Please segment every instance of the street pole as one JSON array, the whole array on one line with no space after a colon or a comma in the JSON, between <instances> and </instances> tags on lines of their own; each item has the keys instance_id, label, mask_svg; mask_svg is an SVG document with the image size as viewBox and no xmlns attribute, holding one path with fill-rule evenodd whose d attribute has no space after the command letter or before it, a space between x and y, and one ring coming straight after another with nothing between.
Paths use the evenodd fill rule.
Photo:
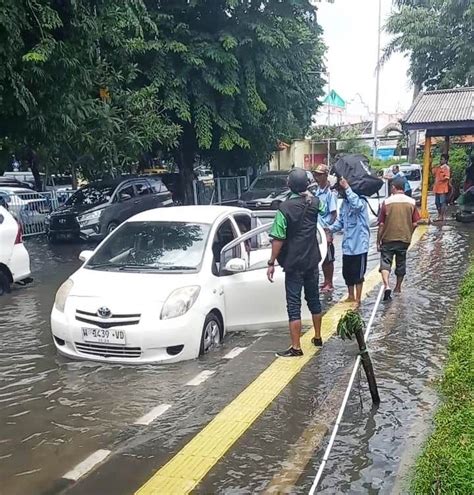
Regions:
<instances>
[{"instance_id":1,"label":"street pole","mask_svg":"<svg viewBox=\"0 0 474 495\"><path fill-rule=\"evenodd\" d=\"M328 126L332 125L331 124L331 106L330 102L331 94L330 73L328 72L327 72L328 76Z\"/></svg>"},{"instance_id":2,"label":"street pole","mask_svg":"<svg viewBox=\"0 0 474 495\"><path fill-rule=\"evenodd\" d=\"M331 91L330 77L330 73L329 71L327 72L328 76L328 128L331 124L331 107L330 103ZM327 146L327 166L330 167L330 140L328 137Z\"/></svg>"},{"instance_id":3,"label":"street pole","mask_svg":"<svg viewBox=\"0 0 474 495\"><path fill-rule=\"evenodd\" d=\"M375 106L375 110L373 126L373 158L377 158L378 141L377 143L378 133L378 123L379 101L379 90L380 68L380 55L381 33L381 0L378 0L378 18L377 41L377 54L376 77L376 83Z\"/></svg>"}]
</instances>

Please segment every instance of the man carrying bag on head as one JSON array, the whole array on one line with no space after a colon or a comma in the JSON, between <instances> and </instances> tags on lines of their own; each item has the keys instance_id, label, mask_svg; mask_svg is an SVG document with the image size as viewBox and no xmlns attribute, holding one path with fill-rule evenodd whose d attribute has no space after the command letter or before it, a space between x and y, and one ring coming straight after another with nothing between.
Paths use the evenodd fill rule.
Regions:
<instances>
[{"instance_id":1,"label":"man carrying bag on head","mask_svg":"<svg viewBox=\"0 0 474 495\"><path fill-rule=\"evenodd\" d=\"M315 334L312 343L318 347L322 346L321 333L321 324L322 318L319 294L319 263L321 259L317 237L317 228L318 214L323 213L324 207L320 204L319 200L307 191L308 185L308 178L304 169L294 168L290 173L288 179L288 185L291 191L291 197L282 203L276 215L270 234L272 241L272 253L269 261L267 274L269 281L273 281L276 260L282 267L285 273L285 288L291 340L291 347L276 354L281 357L296 357L304 355L300 344L300 339L302 327L301 316L301 294L304 287L305 298L312 316Z\"/></svg>"}]
</instances>

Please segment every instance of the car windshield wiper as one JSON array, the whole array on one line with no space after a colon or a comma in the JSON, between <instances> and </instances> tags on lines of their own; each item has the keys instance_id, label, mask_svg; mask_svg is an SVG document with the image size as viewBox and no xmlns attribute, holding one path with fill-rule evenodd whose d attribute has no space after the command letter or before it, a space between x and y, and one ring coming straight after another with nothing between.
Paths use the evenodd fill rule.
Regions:
<instances>
[{"instance_id":1,"label":"car windshield wiper","mask_svg":"<svg viewBox=\"0 0 474 495\"><path fill-rule=\"evenodd\" d=\"M86 268L94 269L103 268L120 268L121 265L114 263L108 262L104 262L102 263L94 264L90 264L86 265Z\"/></svg>"},{"instance_id":2,"label":"car windshield wiper","mask_svg":"<svg viewBox=\"0 0 474 495\"><path fill-rule=\"evenodd\" d=\"M141 270L160 270L160 267L158 267L147 265L126 264L125 264L119 266L119 270L136 270L140 271Z\"/></svg>"},{"instance_id":3,"label":"car windshield wiper","mask_svg":"<svg viewBox=\"0 0 474 495\"><path fill-rule=\"evenodd\" d=\"M195 270L195 267L185 266L174 265L172 266L163 266L162 269L167 270L177 270L175 271L184 270Z\"/></svg>"},{"instance_id":4,"label":"car windshield wiper","mask_svg":"<svg viewBox=\"0 0 474 495\"><path fill-rule=\"evenodd\" d=\"M141 265L121 265L118 270L138 270L136 271L145 270L168 271L190 270L194 270L194 267L184 266L179 266L175 265L169 266L163 265L159 266Z\"/></svg>"}]
</instances>

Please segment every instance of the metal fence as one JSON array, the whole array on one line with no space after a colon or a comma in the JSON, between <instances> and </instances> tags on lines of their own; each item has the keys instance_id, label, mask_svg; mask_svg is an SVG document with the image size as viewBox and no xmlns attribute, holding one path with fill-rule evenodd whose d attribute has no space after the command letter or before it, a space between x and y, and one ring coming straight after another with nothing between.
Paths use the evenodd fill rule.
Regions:
<instances>
[{"instance_id":1,"label":"metal fence","mask_svg":"<svg viewBox=\"0 0 474 495\"><path fill-rule=\"evenodd\" d=\"M61 192L51 191L38 193L34 191L28 192L20 191L16 191L12 188L5 190L0 189L0 205L6 207L22 226L24 236L36 235L45 233L46 219L47 215L54 211L67 201L73 191L67 191Z\"/></svg>"},{"instance_id":2,"label":"metal fence","mask_svg":"<svg viewBox=\"0 0 474 495\"><path fill-rule=\"evenodd\" d=\"M5 206L16 218L21 225L25 236L44 234L46 230L46 219L48 215L64 204L75 191L56 191L40 192L20 190L16 191L12 188L0 188L0 205ZM194 191L194 203L202 205L230 203L239 199L242 193L248 186L248 177L240 176L238 177L227 177L198 181L194 181L193 185Z\"/></svg>"},{"instance_id":3,"label":"metal fence","mask_svg":"<svg viewBox=\"0 0 474 495\"><path fill-rule=\"evenodd\" d=\"M243 192L248 186L248 176L239 176L237 177L221 177L210 180L197 180L193 182L194 198L194 203L199 205L212 204L221 204L238 200Z\"/></svg>"}]
</instances>

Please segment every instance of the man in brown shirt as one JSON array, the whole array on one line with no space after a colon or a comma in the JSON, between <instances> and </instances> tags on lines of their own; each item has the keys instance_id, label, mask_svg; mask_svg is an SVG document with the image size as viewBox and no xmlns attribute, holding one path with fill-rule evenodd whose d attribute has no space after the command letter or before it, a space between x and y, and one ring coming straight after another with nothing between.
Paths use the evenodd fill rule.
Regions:
<instances>
[{"instance_id":1,"label":"man in brown shirt","mask_svg":"<svg viewBox=\"0 0 474 495\"><path fill-rule=\"evenodd\" d=\"M397 177L392 181L391 188L392 195L383 202L379 216L379 225L377 241L378 248L381 253L380 270L385 289L384 296L384 301L391 300L391 292L389 280L393 259L395 256L396 266L395 272L397 280L394 293L400 293L402 283L406 273L406 257L407 251L412 239L412 235L420 218L414 199L404 194L404 183L403 179Z\"/></svg>"}]
</instances>

